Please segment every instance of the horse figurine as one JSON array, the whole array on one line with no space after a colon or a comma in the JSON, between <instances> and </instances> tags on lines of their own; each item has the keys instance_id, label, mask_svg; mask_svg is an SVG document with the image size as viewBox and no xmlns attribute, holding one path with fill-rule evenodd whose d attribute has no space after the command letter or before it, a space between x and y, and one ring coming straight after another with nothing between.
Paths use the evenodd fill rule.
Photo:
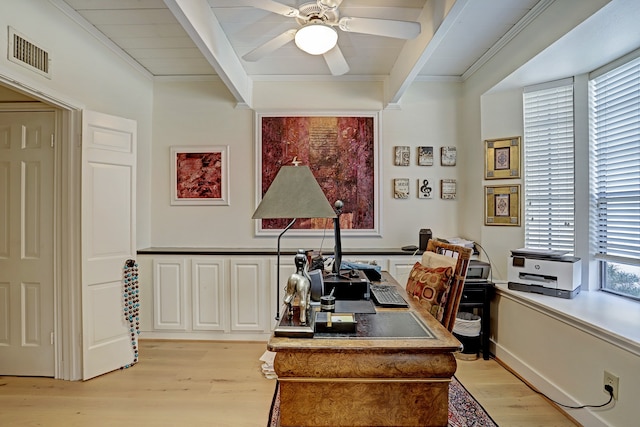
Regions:
<instances>
[{"instance_id":1,"label":"horse figurine","mask_svg":"<svg viewBox=\"0 0 640 427\"><path fill-rule=\"evenodd\" d=\"M296 273L292 274L288 279L284 298L284 302L288 307L289 317L293 318L293 308L292 304L295 296L298 294L300 314L299 319L301 325L306 325L310 314L310 304L311 288L310 279L307 273L307 257L303 251L298 251L294 260L296 267Z\"/></svg>"}]
</instances>

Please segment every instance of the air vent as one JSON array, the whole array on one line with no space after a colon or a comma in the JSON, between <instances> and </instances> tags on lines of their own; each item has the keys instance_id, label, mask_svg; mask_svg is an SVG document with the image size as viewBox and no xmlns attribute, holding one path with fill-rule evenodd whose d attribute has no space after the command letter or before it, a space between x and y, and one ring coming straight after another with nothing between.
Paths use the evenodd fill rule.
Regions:
<instances>
[{"instance_id":1,"label":"air vent","mask_svg":"<svg viewBox=\"0 0 640 427\"><path fill-rule=\"evenodd\" d=\"M8 59L13 62L24 66L50 79L50 62L49 53L44 49L38 46L10 27L8 40L9 42Z\"/></svg>"}]
</instances>

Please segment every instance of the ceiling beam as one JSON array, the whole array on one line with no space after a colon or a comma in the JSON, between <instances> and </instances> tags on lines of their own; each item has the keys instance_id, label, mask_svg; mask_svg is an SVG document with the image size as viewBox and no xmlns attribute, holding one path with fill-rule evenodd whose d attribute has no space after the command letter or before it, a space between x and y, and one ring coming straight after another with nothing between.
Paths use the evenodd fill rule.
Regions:
<instances>
[{"instance_id":1,"label":"ceiling beam","mask_svg":"<svg viewBox=\"0 0 640 427\"><path fill-rule=\"evenodd\" d=\"M385 84L384 108L398 103L408 88L418 75L443 39L447 32L455 23L459 15L463 11L469 0L428 0L425 5L419 17L419 21L421 25L421 32L415 39L409 40L405 43Z\"/></svg>"},{"instance_id":2,"label":"ceiling beam","mask_svg":"<svg viewBox=\"0 0 640 427\"><path fill-rule=\"evenodd\" d=\"M246 73L238 57L233 49L213 11L206 0L164 0L166 5L193 41L235 98L239 104L244 104L250 108L252 103L252 81Z\"/></svg>"}]
</instances>

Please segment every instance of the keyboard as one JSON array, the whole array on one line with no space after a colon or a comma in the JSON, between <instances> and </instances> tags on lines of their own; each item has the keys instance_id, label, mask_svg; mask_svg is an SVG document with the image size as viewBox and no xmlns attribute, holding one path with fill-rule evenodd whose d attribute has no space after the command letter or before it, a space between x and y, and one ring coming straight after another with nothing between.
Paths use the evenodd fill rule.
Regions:
<instances>
[{"instance_id":1,"label":"keyboard","mask_svg":"<svg viewBox=\"0 0 640 427\"><path fill-rule=\"evenodd\" d=\"M388 285L378 285L370 284L370 292L376 304L383 307L408 307L408 304L402 296L394 286Z\"/></svg>"}]
</instances>

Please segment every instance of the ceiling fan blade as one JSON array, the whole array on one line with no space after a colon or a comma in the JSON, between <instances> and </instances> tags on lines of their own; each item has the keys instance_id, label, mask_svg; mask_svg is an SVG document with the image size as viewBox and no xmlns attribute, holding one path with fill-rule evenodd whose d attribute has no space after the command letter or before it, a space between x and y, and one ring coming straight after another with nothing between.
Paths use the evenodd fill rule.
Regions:
<instances>
[{"instance_id":1,"label":"ceiling fan blade","mask_svg":"<svg viewBox=\"0 0 640 427\"><path fill-rule=\"evenodd\" d=\"M324 8L328 10L334 10L338 8L342 2L344 0L318 0L318 5L322 8Z\"/></svg>"},{"instance_id":2,"label":"ceiling fan blade","mask_svg":"<svg viewBox=\"0 0 640 427\"><path fill-rule=\"evenodd\" d=\"M245 61L254 62L271 53L282 47L293 40L297 31L296 29L291 29L281 34L260 46L256 48L242 57Z\"/></svg>"},{"instance_id":3,"label":"ceiling fan blade","mask_svg":"<svg viewBox=\"0 0 640 427\"><path fill-rule=\"evenodd\" d=\"M251 2L251 6L278 14L288 17L297 17L300 15L299 10L293 7L271 0L254 0Z\"/></svg>"},{"instance_id":4,"label":"ceiling fan blade","mask_svg":"<svg viewBox=\"0 0 640 427\"><path fill-rule=\"evenodd\" d=\"M340 29L347 32L351 32L369 34L402 39L412 39L418 36L421 30L421 25L417 22L366 18L348 17L344 17L339 20L338 25Z\"/></svg>"},{"instance_id":5,"label":"ceiling fan blade","mask_svg":"<svg viewBox=\"0 0 640 427\"><path fill-rule=\"evenodd\" d=\"M345 74L349 71L349 66L344 57L338 45L336 46L324 54L323 56L330 70L332 75L337 76Z\"/></svg>"}]
</instances>

